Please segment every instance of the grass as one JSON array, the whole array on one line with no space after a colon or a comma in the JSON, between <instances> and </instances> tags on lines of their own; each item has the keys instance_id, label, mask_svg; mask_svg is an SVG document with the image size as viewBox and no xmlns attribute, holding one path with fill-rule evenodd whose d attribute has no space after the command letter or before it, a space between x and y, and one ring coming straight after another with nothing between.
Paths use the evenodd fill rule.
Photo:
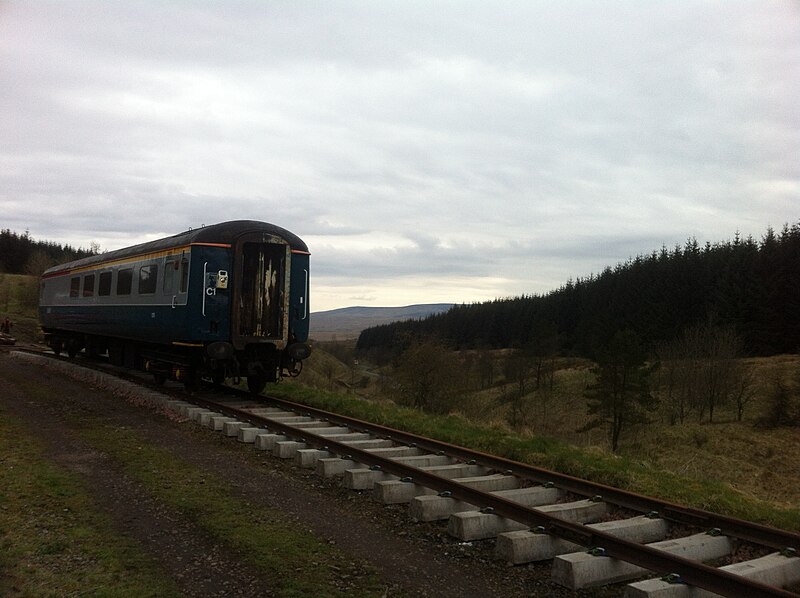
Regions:
<instances>
[{"instance_id":1,"label":"grass","mask_svg":"<svg viewBox=\"0 0 800 598\"><path fill-rule=\"evenodd\" d=\"M23 430L14 428L0 412L0 529L8 530L0 545L0 595L41 596L85 595L90 596L165 596L180 595L169 581L154 577L155 565L147 565L149 557L135 551L133 542L114 530L105 516L93 510L88 493L82 489L77 479L53 466L26 442L25 450L12 440L23 436ZM384 590L371 569L353 561L325 540L316 537L282 512L253 504L235 494L225 483L167 450L156 447L133 429L119 427L105 419L83 411L66 414L71 431L93 448L110 456L122 469L156 499L194 524L202 533L228 547L228 552L274 583L275 595L288 598L311 596L334 598L345 596L381 596ZM48 389L32 380L12 375L12 382L28 396L48 399Z\"/></svg>"},{"instance_id":2,"label":"grass","mask_svg":"<svg viewBox=\"0 0 800 598\"><path fill-rule=\"evenodd\" d=\"M709 463L714 466L707 454L694 453L691 428L681 428L679 437L677 428L661 425L651 428L627 446L627 454L614 455L574 432L585 416L585 400L581 397L586 375L585 366L559 372L556 395L551 400L548 430L566 429L565 438L535 434L529 428L514 432L498 417L497 402L481 398L476 399L484 402L480 408L470 405L475 396L465 399L467 413L482 413L482 419L456 414L438 416L399 406L387 400L365 400L354 395L318 390L294 381L278 385L268 392L286 399L419 434L583 478L691 506L794 531L800 531L800 511L792 501L766 500L763 494L744 490L734 480L747 480L749 472L734 475L732 466L724 469L722 475L708 475ZM796 429L764 434L749 426L738 424L742 439L737 452L719 447L731 458L743 462L751 460L752 437L769 437L771 459L787 463L796 468L793 449L797 444ZM688 458L697 459L698 469L692 472L683 471L665 458L657 459L656 447L678 460ZM706 429L725 435L720 426L699 426ZM788 448L780 445L788 436L795 439ZM602 443L606 437L596 431L594 439ZM782 486L773 477L775 491ZM766 463L759 470L768 471Z\"/></svg>"},{"instance_id":3,"label":"grass","mask_svg":"<svg viewBox=\"0 0 800 598\"><path fill-rule=\"evenodd\" d=\"M12 335L20 342L31 342L38 339L40 329L38 319L38 278L33 276L0 273L0 319L9 317L13 324Z\"/></svg>"},{"instance_id":4,"label":"grass","mask_svg":"<svg viewBox=\"0 0 800 598\"><path fill-rule=\"evenodd\" d=\"M103 422L84 419L83 437L108 453L124 467L126 473L139 482L160 501L177 511L225 545L242 560L274 582L279 596L290 597L318 596L323 597L351 596L356 592L361 596L378 595L382 592L372 571L350 561L342 553L303 529L282 512L253 505L233 494L223 481L208 475L206 471L181 460L169 452L150 445L133 431L109 426Z\"/></svg>"},{"instance_id":5,"label":"grass","mask_svg":"<svg viewBox=\"0 0 800 598\"><path fill-rule=\"evenodd\" d=\"M0 411L0 570L0 596L37 597L75 595L98 597L108 596L155 597L181 596L172 581L166 577L152 558L141 552L134 542L119 534L107 516L94 508L89 493L76 476L48 461L41 445L36 443L27 431L11 423L7 414Z\"/></svg>"},{"instance_id":6,"label":"grass","mask_svg":"<svg viewBox=\"0 0 800 598\"><path fill-rule=\"evenodd\" d=\"M664 426L656 433L624 449L626 454L638 454L656 467L675 472L689 479L711 478L728 484L742 494L786 508L796 507L800 502L800 466L797 459L790 457L800 451L800 437L796 429L782 428L759 432L735 422L728 421L712 425L693 422L678 426Z\"/></svg>"}]
</instances>

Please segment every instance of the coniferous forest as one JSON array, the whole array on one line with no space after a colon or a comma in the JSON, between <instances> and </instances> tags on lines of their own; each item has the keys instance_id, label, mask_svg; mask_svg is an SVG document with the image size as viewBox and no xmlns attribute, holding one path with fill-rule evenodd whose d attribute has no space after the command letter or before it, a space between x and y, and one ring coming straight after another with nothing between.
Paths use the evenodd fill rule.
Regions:
<instances>
[{"instance_id":1,"label":"coniferous forest","mask_svg":"<svg viewBox=\"0 0 800 598\"><path fill-rule=\"evenodd\" d=\"M12 274L28 274L39 275L46 268L56 264L63 263L98 253L96 247L87 250L80 248L76 249L68 245L64 246L52 242L36 241L30 237L28 233L19 234L8 229L1 229L0 234L0 272Z\"/></svg>"},{"instance_id":2,"label":"coniferous forest","mask_svg":"<svg viewBox=\"0 0 800 598\"><path fill-rule=\"evenodd\" d=\"M633 330L648 348L671 340L693 325L708 323L733 329L742 340L745 354L763 356L800 351L800 226L800 221L777 232L769 228L760 240L736 237L726 242L700 245L695 238L671 249L664 247L647 255L641 255L596 274L567 283L552 292L453 307L450 311L420 320L393 323L364 330L358 338L358 351L388 354L398 352L413 338L434 337L458 349L497 348L526 348L541 349L544 344L562 354L596 357L618 331Z\"/></svg>"}]
</instances>

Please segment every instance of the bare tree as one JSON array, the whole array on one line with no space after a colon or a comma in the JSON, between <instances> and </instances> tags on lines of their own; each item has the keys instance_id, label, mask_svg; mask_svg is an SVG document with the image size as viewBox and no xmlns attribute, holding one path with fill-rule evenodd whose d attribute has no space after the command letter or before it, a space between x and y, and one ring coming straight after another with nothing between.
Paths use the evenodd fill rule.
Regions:
<instances>
[{"instance_id":1,"label":"bare tree","mask_svg":"<svg viewBox=\"0 0 800 598\"><path fill-rule=\"evenodd\" d=\"M735 400L740 419L745 405L749 401L752 385L752 377L747 375L739 358L742 348L742 341L732 328L705 323L687 328L679 337L658 347L657 352L661 365L658 382L669 411L670 423L683 423L689 411L695 411L702 420L708 412L709 423L713 421L717 408Z\"/></svg>"},{"instance_id":2,"label":"bare tree","mask_svg":"<svg viewBox=\"0 0 800 598\"><path fill-rule=\"evenodd\" d=\"M558 328L551 320L544 321L537 319L531 332L531 338L524 351L532 358L535 376L535 387L538 391L544 384L549 384L552 391L553 387L554 359L558 351L559 343Z\"/></svg>"},{"instance_id":3,"label":"bare tree","mask_svg":"<svg viewBox=\"0 0 800 598\"><path fill-rule=\"evenodd\" d=\"M717 407L723 405L733 398L736 390L738 374L738 365L737 358L740 353L741 342L733 329L717 327L709 325L704 328L705 349L703 375L701 379L703 383L702 389L703 393L701 405L700 417L703 418L703 410L707 407L709 415L709 422L713 422L714 412Z\"/></svg>"},{"instance_id":4,"label":"bare tree","mask_svg":"<svg viewBox=\"0 0 800 598\"><path fill-rule=\"evenodd\" d=\"M752 401L755 396L754 385L754 378L752 369L744 367L739 367L736 373L734 383L734 395L737 411L737 421L742 422L745 406Z\"/></svg>"},{"instance_id":5,"label":"bare tree","mask_svg":"<svg viewBox=\"0 0 800 598\"><path fill-rule=\"evenodd\" d=\"M541 418L545 428L548 426L548 418L550 402L553 397L555 388L554 380L555 368L554 361L551 360L547 369L545 379L546 383L544 383L537 389L536 394L537 403L541 406L542 411Z\"/></svg>"},{"instance_id":6,"label":"bare tree","mask_svg":"<svg viewBox=\"0 0 800 598\"><path fill-rule=\"evenodd\" d=\"M793 376L784 370L776 373L771 382L771 387L767 399L767 411L757 424L770 428L794 426L800 426L800 370L796 370Z\"/></svg>"},{"instance_id":7,"label":"bare tree","mask_svg":"<svg viewBox=\"0 0 800 598\"><path fill-rule=\"evenodd\" d=\"M327 389L332 390L334 386L334 378L337 371L336 366L334 362L330 360L326 360L322 366L322 371L327 381Z\"/></svg>"},{"instance_id":8,"label":"bare tree","mask_svg":"<svg viewBox=\"0 0 800 598\"><path fill-rule=\"evenodd\" d=\"M394 371L395 391L401 401L417 408L439 413L445 413L449 411L464 388L464 378L461 363L456 353L441 343L429 339L415 341L396 359Z\"/></svg>"},{"instance_id":9,"label":"bare tree","mask_svg":"<svg viewBox=\"0 0 800 598\"><path fill-rule=\"evenodd\" d=\"M657 353L661 364L657 372L657 386L660 390L662 401L668 410L667 414L670 426L679 422L683 423L686 412L686 401L682 386L680 385L682 364L669 346L665 345L658 348Z\"/></svg>"},{"instance_id":10,"label":"bare tree","mask_svg":"<svg viewBox=\"0 0 800 598\"><path fill-rule=\"evenodd\" d=\"M504 392L504 397L509 406L508 421L512 426L517 427L524 424L529 410L529 400L526 396L530 379L535 375L535 363L531 355L526 350L516 349L503 362L503 372L507 383L512 385L512 389L508 392Z\"/></svg>"},{"instance_id":11,"label":"bare tree","mask_svg":"<svg viewBox=\"0 0 800 598\"><path fill-rule=\"evenodd\" d=\"M6 274L0 272L0 304L3 304L4 308L4 311L8 311L10 303L11 291L11 285L7 278Z\"/></svg>"},{"instance_id":12,"label":"bare tree","mask_svg":"<svg viewBox=\"0 0 800 598\"><path fill-rule=\"evenodd\" d=\"M39 276L46 270L52 266L55 265L53 260L47 256L45 252L40 249L36 249L31 254L25 267L25 272L30 275Z\"/></svg>"},{"instance_id":13,"label":"bare tree","mask_svg":"<svg viewBox=\"0 0 800 598\"><path fill-rule=\"evenodd\" d=\"M479 379L479 385L481 389L490 388L494 383L494 374L495 360L490 350L486 349L480 349L478 356L477 364Z\"/></svg>"},{"instance_id":14,"label":"bare tree","mask_svg":"<svg viewBox=\"0 0 800 598\"><path fill-rule=\"evenodd\" d=\"M511 353L506 359L503 365L503 372L506 378L506 382L516 384L517 388L517 394L521 397L525 395L527 391L527 385L535 370L534 363L530 355L525 350L515 349Z\"/></svg>"}]
</instances>

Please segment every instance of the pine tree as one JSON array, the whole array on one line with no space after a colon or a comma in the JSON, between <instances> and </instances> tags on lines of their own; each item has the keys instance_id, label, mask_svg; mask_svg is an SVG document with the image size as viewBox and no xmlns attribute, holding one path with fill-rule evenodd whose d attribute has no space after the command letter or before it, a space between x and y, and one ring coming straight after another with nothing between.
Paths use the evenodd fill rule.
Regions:
<instances>
[{"instance_id":1,"label":"pine tree","mask_svg":"<svg viewBox=\"0 0 800 598\"><path fill-rule=\"evenodd\" d=\"M631 426L647 422L647 412L655 408L655 400L650 392L649 378L652 368L645 365L645 353L637 334L629 329L617 333L598 359L598 364L593 370L597 380L585 391L585 397L589 399L588 414L594 417L582 428L582 432L605 424L609 425L609 437L612 451L617 452L623 431Z\"/></svg>"}]
</instances>

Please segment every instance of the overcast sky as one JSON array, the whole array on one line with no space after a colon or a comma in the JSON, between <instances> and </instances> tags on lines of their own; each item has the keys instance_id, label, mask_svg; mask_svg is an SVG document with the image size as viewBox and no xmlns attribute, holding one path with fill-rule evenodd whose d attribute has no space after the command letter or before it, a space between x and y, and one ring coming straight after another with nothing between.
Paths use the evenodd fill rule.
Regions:
<instances>
[{"instance_id":1,"label":"overcast sky","mask_svg":"<svg viewBox=\"0 0 800 598\"><path fill-rule=\"evenodd\" d=\"M312 252L312 310L356 305L389 306L437 302L470 302L546 291L636 255L695 238L702 243L728 240L737 232L760 239L767 227L800 222L800 3L793 1L602 2L520 1L342 1L164 2L0 0L0 227L29 232L33 238L109 250L224 220L253 219L277 223L304 238Z\"/></svg>"}]
</instances>

